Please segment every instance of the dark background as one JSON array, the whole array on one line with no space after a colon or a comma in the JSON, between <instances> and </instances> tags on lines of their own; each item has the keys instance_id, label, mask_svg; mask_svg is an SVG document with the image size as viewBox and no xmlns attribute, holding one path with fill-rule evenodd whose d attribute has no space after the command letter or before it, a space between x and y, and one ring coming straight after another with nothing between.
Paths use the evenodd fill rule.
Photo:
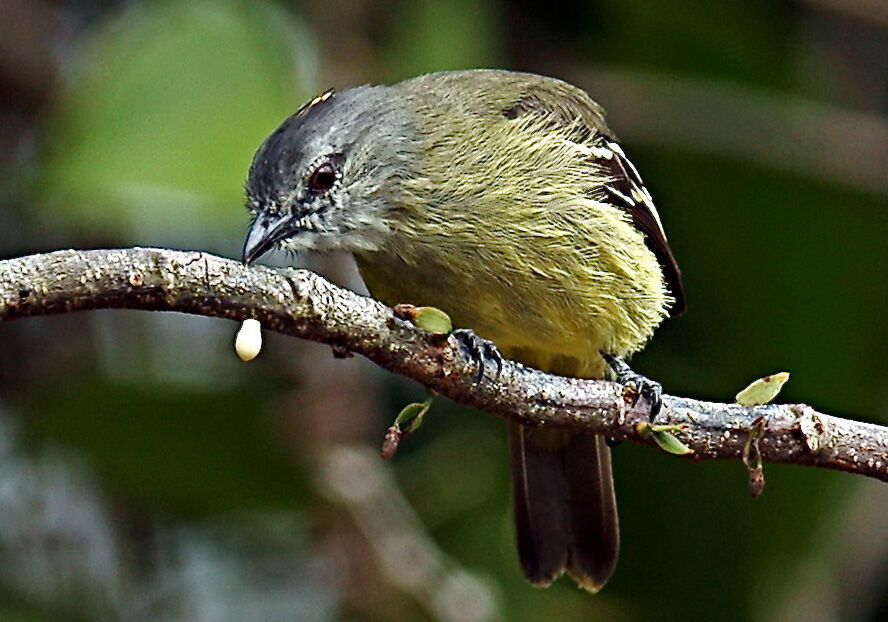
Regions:
<instances>
[{"instance_id":1,"label":"dark background","mask_svg":"<svg viewBox=\"0 0 888 622\"><path fill-rule=\"evenodd\" d=\"M793 374L781 398L860 419L885 421L888 323L888 9L882 0L753 0L569 2L334 0L327 2L146 2L6 0L0 7L0 257L68 247L147 245L202 249L237 258L248 222L241 188L254 149L285 116L326 87L392 80L446 68L505 67L556 75L581 85L607 108L612 126L653 192L684 277L690 311L664 325L633 365L675 393L727 401L751 379L783 369ZM258 360L244 366L231 351L235 323L171 314L103 312L27 320L0 326L0 619L256 620L560 619L876 620L888 615L888 491L882 483L809 468L765 465L765 494L753 501L740 462L695 465L625 443L613 451L623 542L618 571L602 593L591 597L564 580L547 590L531 589L520 576L511 528L505 425L499 419L437 400L424 427L386 464L377 455L384 431L403 404L424 396L421 388L358 359L335 360L327 348L270 334ZM340 283L361 288L348 257L300 259Z\"/></svg>"}]
</instances>

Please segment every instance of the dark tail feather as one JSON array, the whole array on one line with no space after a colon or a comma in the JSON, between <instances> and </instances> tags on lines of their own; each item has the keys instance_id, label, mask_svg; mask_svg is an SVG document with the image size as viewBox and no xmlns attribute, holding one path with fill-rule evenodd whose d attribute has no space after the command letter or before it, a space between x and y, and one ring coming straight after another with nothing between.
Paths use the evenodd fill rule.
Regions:
<instances>
[{"instance_id":1,"label":"dark tail feather","mask_svg":"<svg viewBox=\"0 0 888 622\"><path fill-rule=\"evenodd\" d=\"M534 429L509 422L509 435L513 482L514 508L519 556L524 574L534 585L547 586L565 571L584 589L595 592L603 586L614 569L619 546L618 524L610 461L610 450L601 436L550 429Z\"/></svg>"},{"instance_id":2,"label":"dark tail feather","mask_svg":"<svg viewBox=\"0 0 888 622\"><path fill-rule=\"evenodd\" d=\"M593 592L600 590L612 574L616 564L619 548L619 526L613 482L610 451L603 436L579 433L570 434L570 441L564 451L565 472L570 492L567 512L570 530L569 553L567 572L570 577L586 590Z\"/></svg>"},{"instance_id":3,"label":"dark tail feather","mask_svg":"<svg viewBox=\"0 0 888 622\"><path fill-rule=\"evenodd\" d=\"M567 481L564 475L561 453L550 451L527 437L540 433L521 425L509 422L509 433L515 518L518 552L524 574L531 583L540 586L548 585L558 577L565 569L568 553L566 545L568 539L565 509L567 497Z\"/></svg>"}]
</instances>

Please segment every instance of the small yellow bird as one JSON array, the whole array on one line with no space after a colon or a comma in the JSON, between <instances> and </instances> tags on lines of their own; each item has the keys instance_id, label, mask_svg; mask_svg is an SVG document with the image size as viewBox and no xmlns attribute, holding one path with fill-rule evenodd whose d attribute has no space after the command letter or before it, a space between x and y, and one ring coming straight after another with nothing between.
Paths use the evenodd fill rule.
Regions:
<instances>
[{"instance_id":1,"label":"small yellow bird","mask_svg":"<svg viewBox=\"0 0 888 622\"><path fill-rule=\"evenodd\" d=\"M635 380L657 414L660 386L632 373L621 359L640 349L665 317L685 309L680 276L651 196L605 123L603 111L584 91L554 78L488 69L427 74L390 86L364 86L320 95L292 115L262 144L254 158L246 187L253 222L244 247L244 261L252 261L277 244L288 250L345 250L353 252L370 293L387 304L408 303L438 307L450 315L465 342L481 356L498 356L479 339L492 341L503 355L539 369L568 376L601 378L610 362L620 380ZM613 571L620 543L609 450L603 437L571 431L530 428L510 422L509 432L518 551L523 571L534 585L548 585L564 571L588 591L599 591Z\"/></svg>"}]
</instances>

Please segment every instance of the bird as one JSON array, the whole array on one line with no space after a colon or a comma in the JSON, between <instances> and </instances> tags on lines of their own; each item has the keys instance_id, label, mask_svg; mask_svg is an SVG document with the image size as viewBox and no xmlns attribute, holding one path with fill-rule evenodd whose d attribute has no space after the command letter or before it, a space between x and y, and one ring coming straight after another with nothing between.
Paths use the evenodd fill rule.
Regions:
<instances>
[{"instance_id":1,"label":"bird","mask_svg":"<svg viewBox=\"0 0 888 622\"><path fill-rule=\"evenodd\" d=\"M449 315L463 342L483 357L505 357L547 372L573 377L603 378L611 368L620 382L635 381L639 394L649 400L652 418L660 408L660 385L634 373L624 360L642 347L665 318L681 314L686 308L681 276L650 193L606 123L604 111L583 89L556 78L505 70L479 69L430 73L390 85L366 85L320 94L283 121L255 152L246 184L246 205L253 219L243 247L243 261L252 262L269 250L352 252L370 295L391 306L401 303L436 307ZM599 592L615 569L619 548L619 529L609 446L604 436L573 430L536 428L510 421L508 431L517 550L523 574L535 586L547 586L564 573L589 592Z\"/></svg>"}]
</instances>

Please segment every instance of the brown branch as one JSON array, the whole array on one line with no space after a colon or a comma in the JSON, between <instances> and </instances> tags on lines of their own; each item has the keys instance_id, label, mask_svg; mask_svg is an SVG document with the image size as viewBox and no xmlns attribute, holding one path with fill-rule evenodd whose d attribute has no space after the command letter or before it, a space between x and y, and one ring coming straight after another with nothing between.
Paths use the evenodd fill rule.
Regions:
<instances>
[{"instance_id":1,"label":"brown branch","mask_svg":"<svg viewBox=\"0 0 888 622\"><path fill-rule=\"evenodd\" d=\"M617 383L554 376L506 360L496 378L485 376L479 383L476 363L461 353L455 340L432 335L401 319L382 303L338 287L309 271L248 267L236 261L198 252L135 248L114 250L60 251L0 261L0 321L43 315L104 308L174 311L239 320L256 317L267 329L328 344L338 349L360 353L388 370L407 376L459 403L529 424L581 429L640 444L655 444L641 429L649 417L644 404L631 405L631 393ZM751 430L760 416L755 446L764 461L817 466L857 473L888 481L888 427L853 421L820 413L805 405L792 404L745 407L664 395L664 408L655 423L681 426L673 433L694 451L690 459L742 458Z\"/></svg>"}]
</instances>

